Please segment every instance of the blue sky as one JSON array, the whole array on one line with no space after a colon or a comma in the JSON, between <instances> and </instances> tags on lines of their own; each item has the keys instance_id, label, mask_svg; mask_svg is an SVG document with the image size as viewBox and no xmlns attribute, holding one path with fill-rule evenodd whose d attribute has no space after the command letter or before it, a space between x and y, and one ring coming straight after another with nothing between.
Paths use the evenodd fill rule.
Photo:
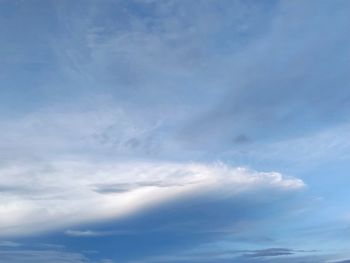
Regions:
<instances>
[{"instance_id":1,"label":"blue sky","mask_svg":"<svg viewBox=\"0 0 350 263\"><path fill-rule=\"evenodd\" d=\"M350 262L350 209L349 205L350 113L350 2L345 0L292 1L256 0L239 1L231 0L86 0L82 1L0 0L0 50L1 56L0 139L0 263L193 263L198 262L279 263L300 262L343 263Z\"/></svg>"}]
</instances>

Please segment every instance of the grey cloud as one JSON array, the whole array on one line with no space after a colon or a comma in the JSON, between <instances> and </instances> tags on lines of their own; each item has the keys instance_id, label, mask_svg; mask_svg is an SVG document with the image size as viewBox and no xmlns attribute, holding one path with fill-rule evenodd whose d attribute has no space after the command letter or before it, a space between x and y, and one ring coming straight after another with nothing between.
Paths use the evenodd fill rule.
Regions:
<instances>
[{"instance_id":1,"label":"grey cloud","mask_svg":"<svg viewBox=\"0 0 350 263\"><path fill-rule=\"evenodd\" d=\"M146 182L127 183L111 184L96 184L92 186L93 190L97 192L102 194L115 193L122 193L138 189L144 187L156 187L163 188L174 187L178 187L185 186L191 184L191 182L185 184L157 181L148 181L150 182L144 181Z\"/></svg>"},{"instance_id":2,"label":"grey cloud","mask_svg":"<svg viewBox=\"0 0 350 263\"><path fill-rule=\"evenodd\" d=\"M252 250L249 252L253 253L261 252L262 256L252 257L248 257L240 253L248 252L250 251L230 250L220 250L216 253L207 253L207 252L192 254L194 253L180 253L176 255L168 256L163 256L147 258L143 261L148 263L155 262L189 263L196 262L208 262L229 263L233 262L244 263L290 263L294 262L313 263L319 263L334 262L329 260L337 256L332 255L322 254L315 253L315 251L301 251L284 248L277 249L275 248L269 248L271 249L256 250ZM305 254L300 252L309 252ZM132 261L135 262L142 262L140 261ZM284 255L282 251L286 252ZM273 253L274 250L277 253ZM287 253L289 250L290 254Z\"/></svg>"},{"instance_id":3,"label":"grey cloud","mask_svg":"<svg viewBox=\"0 0 350 263\"><path fill-rule=\"evenodd\" d=\"M251 139L245 134L241 134L237 135L234 139L234 143L235 142L239 144L243 144L251 142Z\"/></svg>"},{"instance_id":4,"label":"grey cloud","mask_svg":"<svg viewBox=\"0 0 350 263\"><path fill-rule=\"evenodd\" d=\"M44 193L47 193L46 198L52 197L52 196L49 191L55 190L55 187L50 187L44 188L40 186L36 185L30 185L30 186L18 184L19 185L0 185L0 193L5 196L5 195L14 196L20 196L25 197L32 200L36 199L40 199L44 197L40 196Z\"/></svg>"},{"instance_id":5,"label":"grey cloud","mask_svg":"<svg viewBox=\"0 0 350 263\"><path fill-rule=\"evenodd\" d=\"M61 252L46 250L17 250L15 251L0 251L0 262L3 263L48 263L46 262L55 263L77 263L90 262L82 255L77 253Z\"/></svg>"},{"instance_id":6,"label":"grey cloud","mask_svg":"<svg viewBox=\"0 0 350 263\"><path fill-rule=\"evenodd\" d=\"M83 253L73 252L69 251L58 246L49 246L38 248L29 248L27 245L23 244L23 247L19 248L15 247L0 251L0 263L110 263L115 262L109 259L93 260ZM91 254L91 252L86 251L86 254Z\"/></svg>"},{"instance_id":7,"label":"grey cloud","mask_svg":"<svg viewBox=\"0 0 350 263\"><path fill-rule=\"evenodd\" d=\"M0 192L3 193L14 193L18 194L20 193L27 192L28 190L27 188L23 187L7 185L0 185Z\"/></svg>"},{"instance_id":8,"label":"grey cloud","mask_svg":"<svg viewBox=\"0 0 350 263\"><path fill-rule=\"evenodd\" d=\"M244 254L245 257L265 257L278 256L282 256L291 255L295 254L295 251L287 248L268 248L270 249L257 250L249 251L249 252Z\"/></svg>"}]
</instances>

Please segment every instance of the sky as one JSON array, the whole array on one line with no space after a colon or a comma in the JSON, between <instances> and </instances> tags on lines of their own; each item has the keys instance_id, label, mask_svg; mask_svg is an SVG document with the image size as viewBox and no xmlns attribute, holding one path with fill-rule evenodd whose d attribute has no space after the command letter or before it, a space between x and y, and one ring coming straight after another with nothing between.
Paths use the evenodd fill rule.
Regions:
<instances>
[{"instance_id":1,"label":"sky","mask_svg":"<svg viewBox=\"0 0 350 263\"><path fill-rule=\"evenodd\" d=\"M0 263L292 263L350 263L350 258L350 73L350 2L346 0L216 0L0 0Z\"/></svg>"}]
</instances>

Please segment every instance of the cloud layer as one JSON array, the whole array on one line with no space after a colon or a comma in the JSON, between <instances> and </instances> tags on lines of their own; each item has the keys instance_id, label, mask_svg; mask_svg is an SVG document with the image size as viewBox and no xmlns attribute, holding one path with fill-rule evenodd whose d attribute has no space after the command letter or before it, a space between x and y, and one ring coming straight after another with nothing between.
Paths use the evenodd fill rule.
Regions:
<instances>
[{"instance_id":1,"label":"cloud layer","mask_svg":"<svg viewBox=\"0 0 350 263\"><path fill-rule=\"evenodd\" d=\"M221 164L214 165L174 163L127 162L121 163L90 163L85 161L71 160L47 163L17 163L1 168L0 174L1 180L1 197L0 224L2 236L32 234L42 231L50 230L98 220L124 217L147 207L152 206L180 197L185 199L197 194L209 194L209 199L224 198L230 198L234 199L249 192L264 192L273 191L282 193L299 190L305 185L300 179L284 178L278 173L267 173L257 172L243 168L232 168Z\"/></svg>"}]
</instances>

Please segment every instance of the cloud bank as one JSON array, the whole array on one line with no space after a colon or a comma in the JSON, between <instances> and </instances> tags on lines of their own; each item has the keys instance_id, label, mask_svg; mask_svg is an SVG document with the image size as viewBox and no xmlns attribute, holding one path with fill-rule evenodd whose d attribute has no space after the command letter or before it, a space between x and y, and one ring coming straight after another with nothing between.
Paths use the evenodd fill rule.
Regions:
<instances>
[{"instance_id":1,"label":"cloud bank","mask_svg":"<svg viewBox=\"0 0 350 263\"><path fill-rule=\"evenodd\" d=\"M222 197L233 198L249 192L260 191L292 192L298 190L305 185L301 180L292 178L283 178L281 174L273 172L269 173L257 172L243 168L234 168L221 164L215 165L176 163L127 162L118 164L112 163L91 163L82 161L73 160L59 162L30 164L20 163L1 167L0 172L1 185L0 212L1 236L33 234L40 232L98 220L117 218L131 214L148 207L153 206L180 197L195 195L201 193L208 193L213 198Z\"/></svg>"}]
</instances>

